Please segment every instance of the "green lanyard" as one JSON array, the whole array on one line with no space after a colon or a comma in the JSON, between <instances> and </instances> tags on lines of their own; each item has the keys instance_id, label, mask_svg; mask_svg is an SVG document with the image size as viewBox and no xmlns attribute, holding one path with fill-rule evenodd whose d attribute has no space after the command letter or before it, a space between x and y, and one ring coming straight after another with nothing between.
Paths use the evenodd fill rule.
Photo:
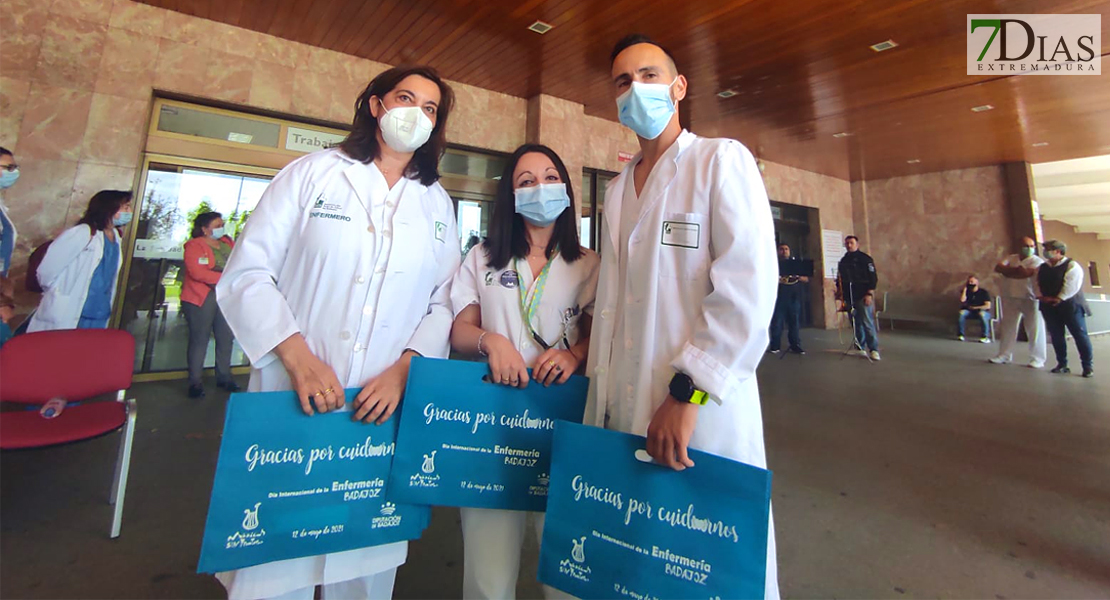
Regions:
<instances>
[{"instance_id":1,"label":"green lanyard","mask_svg":"<svg viewBox=\"0 0 1110 600\"><path fill-rule=\"evenodd\" d=\"M520 299L522 318L532 337L538 343L546 350L550 347L532 326L532 320L541 301L551 266L554 261L553 256L546 264L535 279L531 294L527 293L518 276L518 290ZM519 259L515 259L515 264L518 275L521 271L519 264Z\"/></svg>"}]
</instances>

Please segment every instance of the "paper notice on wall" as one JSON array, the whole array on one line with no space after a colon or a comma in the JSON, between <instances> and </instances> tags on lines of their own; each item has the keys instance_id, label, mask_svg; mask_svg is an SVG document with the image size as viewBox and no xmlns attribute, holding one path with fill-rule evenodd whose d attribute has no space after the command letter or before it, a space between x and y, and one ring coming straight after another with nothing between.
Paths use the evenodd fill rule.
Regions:
<instances>
[{"instance_id":1,"label":"paper notice on wall","mask_svg":"<svg viewBox=\"0 0 1110 600\"><path fill-rule=\"evenodd\" d=\"M843 232L836 230L830 230L822 229L822 243L824 270L824 277L828 279L835 279L838 264L840 260L846 252L843 245Z\"/></svg>"}]
</instances>

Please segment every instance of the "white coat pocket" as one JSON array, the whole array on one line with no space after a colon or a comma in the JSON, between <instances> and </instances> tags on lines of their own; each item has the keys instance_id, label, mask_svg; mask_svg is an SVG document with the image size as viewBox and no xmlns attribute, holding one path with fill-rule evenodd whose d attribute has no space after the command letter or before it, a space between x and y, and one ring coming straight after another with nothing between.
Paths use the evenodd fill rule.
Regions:
<instances>
[{"instance_id":1,"label":"white coat pocket","mask_svg":"<svg viewBox=\"0 0 1110 600\"><path fill-rule=\"evenodd\" d=\"M707 276L710 262L709 245L709 220L707 215L696 213L665 213L660 229L657 233L657 240L659 255L659 274L664 277L692 280L702 279Z\"/></svg>"}]
</instances>

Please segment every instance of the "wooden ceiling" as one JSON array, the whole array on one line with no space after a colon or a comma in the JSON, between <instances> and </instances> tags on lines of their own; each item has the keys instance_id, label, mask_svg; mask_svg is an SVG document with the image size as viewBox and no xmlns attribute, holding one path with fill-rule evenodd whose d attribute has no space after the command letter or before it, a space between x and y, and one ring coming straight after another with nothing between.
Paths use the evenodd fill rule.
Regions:
<instances>
[{"instance_id":1,"label":"wooden ceiling","mask_svg":"<svg viewBox=\"0 0 1110 600\"><path fill-rule=\"evenodd\" d=\"M843 0L839 1L765 0L142 0L146 3L389 64L427 63L450 79L521 97L544 93L585 104L587 114L616 119L608 56L615 41L629 32L647 33L670 49L690 83L690 98L681 106L684 122L698 133L738 138L762 158L847 179L870 179L1023 160L1037 163L1110 153L1110 72L1102 76L967 77L965 19L968 13L1102 13L1104 56L1110 43L1110 2L1074 0L901 0ZM556 26L542 37L526 28L538 19ZM899 47L877 54L868 46L892 38ZM739 95L721 100L716 92L733 88ZM996 109L974 114L972 107L990 104Z\"/></svg>"}]
</instances>

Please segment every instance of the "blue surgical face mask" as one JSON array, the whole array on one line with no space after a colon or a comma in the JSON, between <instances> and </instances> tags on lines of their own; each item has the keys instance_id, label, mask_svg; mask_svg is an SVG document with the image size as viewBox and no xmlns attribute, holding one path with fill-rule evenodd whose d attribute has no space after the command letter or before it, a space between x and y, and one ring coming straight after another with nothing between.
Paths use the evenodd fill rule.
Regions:
<instances>
[{"instance_id":1,"label":"blue surgical face mask","mask_svg":"<svg viewBox=\"0 0 1110 600\"><path fill-rule=\"evenodd\" d=\"M224 237L226 232L224 227L219 227L213 229L211 233L211 237L215 239L220 239Z\"/></svg>"},{"instance_id":2,"label":"blue surgical face mask","mask_svg":"<svg viewBox=\"0 0 1110 600\"><path fill-rule=\"evenodd\" d=\"M113 220L113 224L117 227L123 227L127 225L131 222L133 215L132 211L126 211L128 212L123 212L116 215Z\"/></svg>"},{"instance_id":3,"label":"blue surgical face mask","mask_svg":"<svg viewBox=\"0 0 1110 600\"><path fill-rule=\"evenodd\" d=\"M1021 250L1021 256L1023 259L1028 258L1034 256L1036 252L1035 248L1027 247L1023 247Z\"/></svg>"},{"instance_id":4,"label":"blue surgical face mask","mask_svg":"<svg viewBox=\"0 0 1110 600\"><path fill-rule=\"evenodd\" d=\"M546 227L550 225L570 206L570 202L565 183L551 183L515 189L514 193L515 199L515 212L523 217L528 222L538 227Z\"/></svg>"},{"instance_id":5,"label":"blue surgical face mask","mask_svg":"<svg viewBox=\"0 0 1110 600\"><path fill-rule=\"evenodd\" d=\"M0 173L0 189L6 189L12 186L18 179L20 175L19 169L15 169L14 171L9 171L5 170Z\"/></svg>"},{"instance_id":6,"label":"blue surgical face mask","mask_svg":"<svg viewBox=\"0 0 1110 600\"><path fill-rule=\"evenodd\" d=\"M670 84L651 84L632 82L631 87L616 100L618 108L620 122L631 129L640 137L646 139L656 139L666 127L675 111L675 105L669 90L674 84L673 80Z\"/></svg>"}]
</instances>

